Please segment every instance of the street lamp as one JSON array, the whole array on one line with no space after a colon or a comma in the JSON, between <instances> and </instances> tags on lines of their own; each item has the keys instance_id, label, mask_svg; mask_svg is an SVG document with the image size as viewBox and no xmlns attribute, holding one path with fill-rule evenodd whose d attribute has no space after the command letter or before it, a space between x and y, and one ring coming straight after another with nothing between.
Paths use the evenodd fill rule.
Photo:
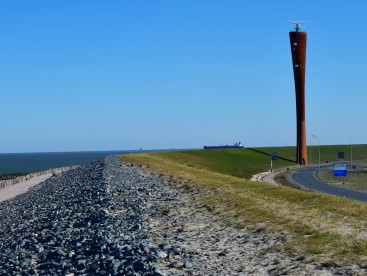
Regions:
<instances>
[{"instance_id":1,"label":"street lamp","mask_svg":"<svg viewBox=\"0 0 367 276\"><path fill-rule=\"evenodd\" d=\"M316 135L312 135L312 138L317 138L318 142L318 152L319 166L319 172L320 170L320 156L319 141L319 137Z\"/></svg>"},{"instance_id":2,"label":"street lamp","mask_svg":"<svg viewBox=\"0 0 367 276\"><path fill-rule=\"evenodd\" d=\"M352 168L352 139L350 135L350 150L351 154L350 152L351 156L350 167L352 171L353 166Z\"/></svg>"},{"instance_id":3,"label":"street lamp","mask_svg":"<svg viewBox=\"0 0 367 276\"><path fill-rule=\"evenodd\" d=\"M312 142L314 138L317 138L316 135L312 135L311 139L310 140L310 164L312 164L312 149L311 151L312 146Z\"/></svg>"},{"instance_id":4,"label":"street lamp","mask_svg":"<svg viewBox=\"0 0 367 276\"><path fill-rule=\"evenodd\" d=\"M313 164L312 163L312 151L311 150L312 138L308 141L310 141L309 148L309 154L310 156L309 165Z\"/></svg>"}]
</instances>

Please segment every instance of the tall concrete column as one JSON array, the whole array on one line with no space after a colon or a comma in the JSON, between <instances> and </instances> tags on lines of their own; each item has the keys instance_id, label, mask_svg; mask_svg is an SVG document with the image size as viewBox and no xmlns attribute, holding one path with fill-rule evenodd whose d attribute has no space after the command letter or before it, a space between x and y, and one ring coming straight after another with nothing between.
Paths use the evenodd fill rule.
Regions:
<instances>
[{"instance_id":1,"label":"tall concrete column","mask_svg":"<svg viewBox=\"0 0 367 276\"><path fill-rule=\"evenodd\" d=\"M306 49L307 33L300 30L300 22L291 22L296 24L294 31L289 32L291 50L294 76L295 88L296 101L297 125L297 152L296 159L298 164L303 165L307 165L308 163L307 153L306 134L305 102L305 83L306 61Z\"/></svg>"}]
</instances>

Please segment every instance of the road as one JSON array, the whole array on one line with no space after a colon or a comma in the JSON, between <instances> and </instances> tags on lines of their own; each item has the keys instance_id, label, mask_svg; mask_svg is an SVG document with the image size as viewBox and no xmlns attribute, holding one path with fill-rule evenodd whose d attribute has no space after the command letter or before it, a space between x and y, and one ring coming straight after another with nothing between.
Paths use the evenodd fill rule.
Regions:
<instances>
[{"instance_id":1,"label":"road","mask_svg":"<svg viewBox=\"0 0 367 276\"><path fill-rule=\"evenodd\" d=\"M322 181L315 177L315 173L316 173L319 167L310 167L305 169L294 171L290 176L291 180L304 188L316 191L323 193L334 195L351 199L363 202L367 202L367 193L353 190L328 184Z\"/></svg>"}]
</instances>

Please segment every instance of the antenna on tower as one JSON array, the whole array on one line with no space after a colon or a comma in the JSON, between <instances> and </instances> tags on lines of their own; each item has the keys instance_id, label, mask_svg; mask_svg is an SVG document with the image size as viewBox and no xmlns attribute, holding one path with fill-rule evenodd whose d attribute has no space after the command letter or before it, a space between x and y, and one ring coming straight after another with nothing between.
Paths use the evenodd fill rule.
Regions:
<instances>
[{"instance_id":1,"label":"antenna on tower","mask_svg":"<svg viewBox=\"0 0 367 276\"><path fill-rule=\"evenodd\" d=\"M289 23L294 24L295 24L295 31L298 32L301 30L301 24L307 23L309 21L289 21Z\"/></svg>"}]
</instances>

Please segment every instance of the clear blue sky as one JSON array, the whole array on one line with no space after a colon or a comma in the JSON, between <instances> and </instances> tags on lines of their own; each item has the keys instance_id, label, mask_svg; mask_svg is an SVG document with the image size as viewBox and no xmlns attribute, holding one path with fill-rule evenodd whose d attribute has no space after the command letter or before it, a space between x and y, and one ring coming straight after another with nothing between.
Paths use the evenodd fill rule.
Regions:
<instances>
[{"instance_id":1,"label":"clear blue sky","mask_svg":"<svg viewBox=\"0 0 367 276\"><path fill-rule=\"evenodd\" d=\"M307 140L314 134L319 135L320 144L349 144L351 135L353 143L367 143L366 115L367 95L367 47L366 22L367 0L290 1L258 1L172 0L121 1L65 0L55 1L0 1L0 71L1 119L0 152L30 152L133 149L198 148L204 145L231 144L239 140L247 146L294 146L296 141L296 119L294 86L288 33L292 28L289 20L308 20L303 29L308 33L306 89Z\"/></svg>"}]
</instances>

